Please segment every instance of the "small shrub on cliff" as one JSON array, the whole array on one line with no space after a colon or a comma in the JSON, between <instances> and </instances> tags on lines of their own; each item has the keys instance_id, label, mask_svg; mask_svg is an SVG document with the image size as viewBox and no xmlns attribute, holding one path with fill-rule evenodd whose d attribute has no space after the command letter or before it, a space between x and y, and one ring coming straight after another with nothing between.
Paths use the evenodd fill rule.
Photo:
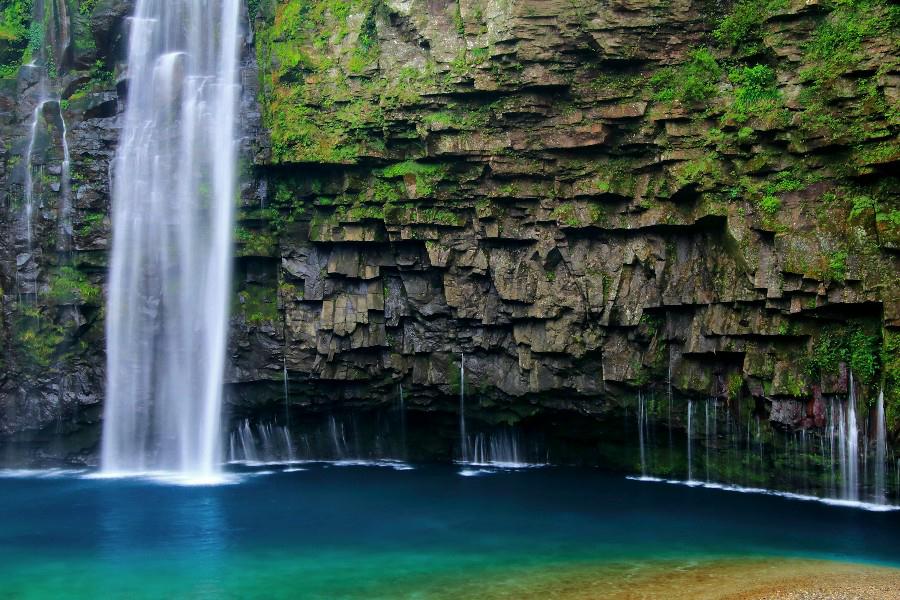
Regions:
<instances>
[{"instance_id":1,"label":"small shrub on cliff","mask_svg":"<svg viewBox=\"0 0 900 600\"><path fill-rule=\"evenodd\" d=\"M846 273L848 254L847 250L840 250L831 254L829 261L828 277L832 280L842 282L846 278Z\"/></svg>"},{"instance_id":2,"label":"small shrub on cliff","mask_svg":"<svg viewBox=\"0 0 900 600\"><path fill-rule=\"evenodd\" d=\"M856 329L850 336L849 343L849 364L851 369L860 382L867 384L871 384L878 369L879 351L878 353L879 338L860 329Z\"/></svg>"},{"instance_id":3,"label":"small shrub on cliff","mask_svg":"<svg viewBox=\"0 0 900 600\"><path fill-rule=\"evenodd\" d=\"M404 162L395 164L385 168L382 173L384 177L390 179L410 176L414 177L416 185L416 195L419 197L426 197L431 196L435 193L437 185L447 173L448 169L447 165L432 164L422 163L414 161L406 161Z\"/></svg>"},{"instance_id":4,"label":"small shrub on cliff","mask_svg":"<svg viewBox=\"0 0 900 600\"><path fill-rule=\"evenodd\" d=\"M37 307L24 307L19 309L19 317L16 323L16 334L15 339L17 351L24 356L28 367L43 369L49 368L58 352L59 347L65 340L64 330L45 315L43 315Z\"/></svg>"},{"instance_id":5,"label":"small shrub on cliff","mask_svg":"<svg viewBox=\"0 0 900 600\"><path fill-rule=\"evenodd\" d=\"M772 217L777 214L781 206L781 202L780 199L773 195L764 195L758 203L760 210L769 217Z\"/></svg>"},{"instance_id":6,"label":"small shrub on cliff","mask_svg":"<svg viewBox=\"0 0 900 600\"><path fill-rule=\"evenodd\" d=\"M879 368L879 335L868 332L858 325L842 326L832 326L823 328L813 347L812 353L806 361L806 373L815 380L825 375L834 375L838 373L840 363L845 363L852 371L856 379L863 384L868 385L872 383Z\"/></svg>"},{"instance_id":7,"label":"small shrub on cliff","mask_svg":"<svg viewBox=\"0 0 900 600\"><path fill-rule=\"evenodd\" d=\"M7 42L21 40L27 36L28 30L28 24L31 18L32 6L32 0L12 0L7 2L3 2L0 11L0 39Z\"/></svg>"},{"instance_id":8,"label":"small shrub on cliff","mask_svg":"<svg viewBox=\"0 0 900 600\"><path fill-rule=\"evenodd\" d=\"M739 55L748 56L758 53L764 49L763 38L763 29L765 22L773 11L785 8L789 5L788 0L742 0L734 5L731 12L722 19L713 33L714 38L722 45L729 47Z\"/></svg>"},{"instance_id":9,"label":"small shrub on cliff","mask_svg":"<svg viewBox=\"0 0 900 600\"><path fill-rule=\"evenodd\" d=\"M752 66L743 66L732 69L728 76L734 87L734 102L723 120L732 120L739 124L745 123L752 117L778 117L777 112L780 107L780 95L777 88L775 71L767 65L760 64Z\"/></svg>"},{"instance_id":10,"label":"small shrub on cliff","mask_svg":"<svg viewBox=\"0 0 900 600\"><path fill-rule=\"evenodd\" d=\"M72 267L65 266L60 268L52 278L46 296L51 301L58 304L95 304L99 302L101 295L100 287L91 283L83 273Z\"/></svg>"},{"instance_id":11,"label":"small shrub on cliff","mask_svg":"<svg viewBox=\"0 0 900 600\"><path fill-rule=\"evenodd\" d=\"M242 316L247 324L257 326L276 322L279 316L277 305L277 290L257 285L249 285L244 289L237 292L232 308L232 313Z\"/></svg>"},{"instance_id":12,"label":"small shrub on cliff","mask_svg":"<svg viewBox=\"0 0 900 600\"><path fill-rule=\"evenodd\" d=\"M801 72L804 79L813 81L816 86L821 86L840 76L865 58L865 41L881 34L888 34L900 27L900 6L886 0L837 0L834 4L834 11L816 29L806 47L807 57L811 65Z\"/></svg>"},{"instance_id":13,"label":"small shrub on cliff","mask_svg":"<svg viewBox=\"0 0 900 600\"><path fill-rule=\"evenodd\" d=\"M705 101L715 95L722 70L712 53L705 47L692 52L688 61L674 69L664 69L651 78L650 83L656 91L654 98L659 101L664 102L678 101L688 104L697 104Z\"/></svg>"},{"instance_id":14,"label":"small shrub on cliff","mask_svg":"<svg viewBox=\"0 0 900 600\"><path fill-rule=\"evenodd\" d=\"M23 61L23 56L32 46L31 34L33 29L30 24L32 9L32 0L9 0L0 4L0 78L12 78L17 74L19 66ZM38 31L42 33L39 26Z\"/></svg>"},{"instance_id":15,"label":"small shrub on cliff","mask_svg":"<svg viewBox=\"0 0 900 600\"><path fill-rule=\"evenodd\" d=\"M271 256L274 251L276 241L274 236L266 233L251 231L241 227L237 227L234 232L234 236L238 245L237 256Z\"/></svg>"},{"instance_id":16,"label":"small shrub on cliff","mask_svg":"<svg viewBox=\"0 0 900 600\"><path fill-rule=\"evenodd\" d=\"M889 428L894 431L900 430L900 332L885 329L883 333L883 343L881 351L881 359L885 397L886 413Z\"/></svg>"},{"instance_id":17,"label":"small shrub on cliff","mask_svg":"<svg viewBox=\"0 0 900 600\"><path fill-rule=\"evenodd\" d=\"M98 0L80 0L78 6L79 13L83 15L91 15L93 11L97 4Z\"/></svg>"}]
</instances>

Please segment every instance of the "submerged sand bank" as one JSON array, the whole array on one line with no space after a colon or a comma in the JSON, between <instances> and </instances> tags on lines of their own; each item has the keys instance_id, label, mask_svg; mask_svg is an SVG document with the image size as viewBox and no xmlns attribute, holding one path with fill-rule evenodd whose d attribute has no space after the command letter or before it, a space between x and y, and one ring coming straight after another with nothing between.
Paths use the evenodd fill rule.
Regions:
<instances>
[{"instance_id":1,"label":"submerged sand bank","mask_svg":"<svg viewBox=\"0 0 900 600\"><path fill-rule=\"evenodd\" d=\"M432 589L411 591L409 597L447 600L464 598L533 600L544 599L579 600L900 600L900 569L816 560L750 558L684 562L656 562L552 568L542 572L531 571L463 582L434 582Z\"/></svg>"}]
</instances>

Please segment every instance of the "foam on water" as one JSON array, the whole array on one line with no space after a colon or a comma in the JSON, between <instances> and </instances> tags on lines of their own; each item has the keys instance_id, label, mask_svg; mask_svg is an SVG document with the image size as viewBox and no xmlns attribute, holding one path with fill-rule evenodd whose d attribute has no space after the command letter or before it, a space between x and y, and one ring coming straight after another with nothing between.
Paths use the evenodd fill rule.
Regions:
<instances>
[{"instance_id":1,"label":"foam on water","mask_svg":"<svg viewBox=\"0 0 900 600\"><path fill-rule=\"evenodd\" d=\"M691 487L698 487L709 489L748 494L756 494L780 497L795 500L817 502L833 506L852 508L875 512L887 512L900 511L900 506L873 503L856 500L829 498L797 493L727 484L689 480L679 480L640 476L629 476L625 479L641 482L663 483Z\"/></svg>"},{"instance_id":2,"label":"foam on water","mask_svg":"<svg viewBox=\"0 0 900 600\"><path fill-rule=\"evenodd\" d=\"M83 479L106 480L138 480L166 485L190 487L208 487L239 484L243 481L245 474L219 472L211 475L201 476L169 471L144 471L140 472L124 471L97 471L82 475Z\"/></svg>"},{"instance_id":3,"label":"foam on water","mask_svg":"<svg viewBox=\"0 0 900 600\"><path fill-rule=\"evenodd\" d=\"M89 472L87 469L0 469L0 479L11 479L28 478L47 479L71 477L79 476Z\"/></svg>"}]
</instances>

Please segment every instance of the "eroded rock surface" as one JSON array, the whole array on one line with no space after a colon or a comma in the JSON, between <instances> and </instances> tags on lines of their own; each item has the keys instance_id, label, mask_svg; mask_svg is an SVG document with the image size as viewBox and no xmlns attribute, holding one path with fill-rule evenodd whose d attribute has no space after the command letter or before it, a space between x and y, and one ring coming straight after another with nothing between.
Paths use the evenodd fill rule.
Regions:
<instances>
[{"instance_id":1,"label":"eroded rock surface","mask_svg":"<svg viewBox=\"0 0 900 600\"><path fill-rule=\"evenodd\" d=\"M401 383L414 409L452 412L459 389L459 356L466 356L466 386L476 416L499 422L553 408L603 414L640 388L671 386L678 394L730 398L785 429L821 426L821 397L846 394L849 369L869 398L884 384L892 430L900 430L900 227L898 196L898 7L881 0L718 3L694 0L351 0L262 0L250 3L254 42L244 50L242 111L245 140L228 395L233 414L250 415L284 401L283 372L289 372L289 403L298 411L394 402ZM26 250L21 217L23 139L32 109L26 70L2 82L0 183L9 198L0 214L4 357L0 370L0 432L11 436L27 430L79 432L99 418L103 379L102 294L110 236L108 176L127 79L120 64L122 2L102 2L93 10L94 48L61 70L60 81L78 81L62 93L73 158L74 249L68 257L54 252L60 134L48 116L40 156L43 207L34 220L39 246ZM88 434L74 446L89 452Z\"/></svg>"}]
</instances>

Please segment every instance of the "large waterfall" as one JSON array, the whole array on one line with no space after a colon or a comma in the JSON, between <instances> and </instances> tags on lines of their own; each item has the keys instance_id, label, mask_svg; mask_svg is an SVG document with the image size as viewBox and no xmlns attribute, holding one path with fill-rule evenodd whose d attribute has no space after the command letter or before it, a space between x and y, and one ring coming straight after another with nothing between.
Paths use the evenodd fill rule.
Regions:
<instances>
[{"instance_id":1,"label":"large waterfall","mask_svg":"<svg viewBox=\"0 0 900 600\"><path fill-rule=\"evenodd\" d=\"M240 0L138 0L131 26L128 61L128 95L119 149L113 169L113 244L107 324L108 373L101 467L107 472L174 471L201 477L214 474L220 467L221 405L232 255L233 208L235 203L236 119Z\"/></svg>"}]
</instances>

